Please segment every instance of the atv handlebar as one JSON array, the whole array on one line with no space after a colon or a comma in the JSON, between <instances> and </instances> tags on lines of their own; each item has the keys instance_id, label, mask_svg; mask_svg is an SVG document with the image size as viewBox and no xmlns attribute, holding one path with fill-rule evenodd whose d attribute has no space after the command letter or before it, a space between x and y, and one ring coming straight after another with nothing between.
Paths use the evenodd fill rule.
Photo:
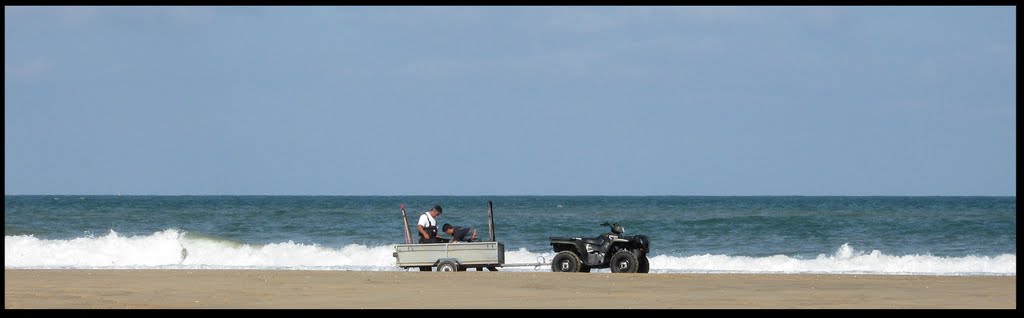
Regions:
<instances>
[{"instance_id":1,"label":"atv handlebar","mask_svg":"<svg viewBox=\"0 0 1024 318\"><path fill-rule=\"evenodd\" d=\"M616 222L605 222L600 225L602 226L608 226L613 233L619 234L624 233L624 229Z\"/></svg>"}]
</instances>

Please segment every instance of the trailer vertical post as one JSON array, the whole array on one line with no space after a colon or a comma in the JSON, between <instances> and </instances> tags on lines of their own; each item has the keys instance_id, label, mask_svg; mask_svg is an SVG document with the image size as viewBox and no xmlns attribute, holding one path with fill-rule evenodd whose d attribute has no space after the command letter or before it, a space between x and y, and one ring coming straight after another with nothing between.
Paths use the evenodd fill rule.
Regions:
<instances>
[{"instance_id":1,"label":"trailer vertical post","mask_svg":"<svg viewBox=\"0 0 1024 318\"><path fill-rule=\"evenodd\" d=\"M496 242L495 236L495 232L493 214L493 206L492 201L488 201L488 225L490 237L489 237L491 242Z\"/></svg>"},{"instance_id":2,"label":"trailer vertical post","mask_svg":"<svg viewBox=\"0 0 1024 318\"><path fill-rule=\"evenodd\" d=\"M407 244L411 244L412 243L406 211L404 207L404 203L400 205L400 206L402 214L404 226L405 243Z\"/></svg>"}]
</instances>

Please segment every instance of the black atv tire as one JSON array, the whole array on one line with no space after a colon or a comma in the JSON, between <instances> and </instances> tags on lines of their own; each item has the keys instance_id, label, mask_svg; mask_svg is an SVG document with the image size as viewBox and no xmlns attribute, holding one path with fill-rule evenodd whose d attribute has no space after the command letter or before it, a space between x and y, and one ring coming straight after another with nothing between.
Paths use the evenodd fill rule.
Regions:
<instances>
[{"instance_id":1,"label":"black atv tire","mask_svg":"<svg viewBox=\"0 0 1024 318\"><path fill-rule=\"evenodd\" d=\"M635 254L628 250L621 250L613 254L610 259L609 266L612 273L636 273L639 266L639 262Z\"/></svg>"},{"instance_id":2,"label":"black atv tire","mask_svg":"<svg viewBox=\"0 0 1024 318\"><path fill-rule=\"evenodd\" d=\"M578 272L582 269L582 264L580 258L574 253L570 251L561 251L555 255L552 259L552 272Z\"/></svg>"},{"instance_id":3,"label":"black atv tire","mask_svg":"<svg viewBox=\"0 0 1024 318\"><path fill-rule=\"evenodd\" d=\"M430 266L420 266L419 269L419 271L432 271L432 267Z\"/></svg>"},{"instance_id":4,"label":"black atv tire","mask_svg":"<svg viewBox=\"0 0 1024 318\"><path fill-rule=\"evenodd\" d=\"M650 267L649 260L646 255L644 255L638 259L638 264L637 273L649 273Z\"/></svg>"},{"instance_id":5,"label":"black atv tire","mask_svg":"<svg viewBox=\"0 0 1024 318\"><path fill-rule=\"evenodd\" d=\"M458 266L455 262L449 261L443 261L438 264L437 269L438 272L453 272L458 271Z\"/></svg>"}]
</instances>

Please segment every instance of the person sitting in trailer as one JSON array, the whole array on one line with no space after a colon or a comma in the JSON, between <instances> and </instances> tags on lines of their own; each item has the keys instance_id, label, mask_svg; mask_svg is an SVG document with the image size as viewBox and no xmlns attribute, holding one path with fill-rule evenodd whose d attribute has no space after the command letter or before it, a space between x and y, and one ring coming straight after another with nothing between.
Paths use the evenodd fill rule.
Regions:
<instances>
[{"instance_id":1,"label":"person sitting in trailer","mask_svg":"<svg viewBox=\"0 0 1024 318\"><path fill-rule=\"evenodd\" d=\"M438 234L436 222L436 218L442 214L442 207L439 205L435 205L431 210L427 211L422 215L421 215L417 224L417 229L419 233L419 243L448 243L449 240L438 237Z\"/></svg>"}]
</instances>

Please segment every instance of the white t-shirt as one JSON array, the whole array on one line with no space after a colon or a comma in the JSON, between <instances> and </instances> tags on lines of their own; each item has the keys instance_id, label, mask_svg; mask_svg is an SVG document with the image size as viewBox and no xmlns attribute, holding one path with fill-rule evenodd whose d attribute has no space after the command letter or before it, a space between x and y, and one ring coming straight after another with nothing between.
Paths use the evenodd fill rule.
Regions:
<instances>
[{"instance_id":1,"label":"white t-shirt","mask_svg":"<svg viewBox=\"0 0 1024 318\"><path fill-rule=\"evenodd\" d=\"M417 224L426 228L436 224L436 220L431 216L429 212L425 212L425 213L421 215Z\"/></svg>"}]
</instances>

